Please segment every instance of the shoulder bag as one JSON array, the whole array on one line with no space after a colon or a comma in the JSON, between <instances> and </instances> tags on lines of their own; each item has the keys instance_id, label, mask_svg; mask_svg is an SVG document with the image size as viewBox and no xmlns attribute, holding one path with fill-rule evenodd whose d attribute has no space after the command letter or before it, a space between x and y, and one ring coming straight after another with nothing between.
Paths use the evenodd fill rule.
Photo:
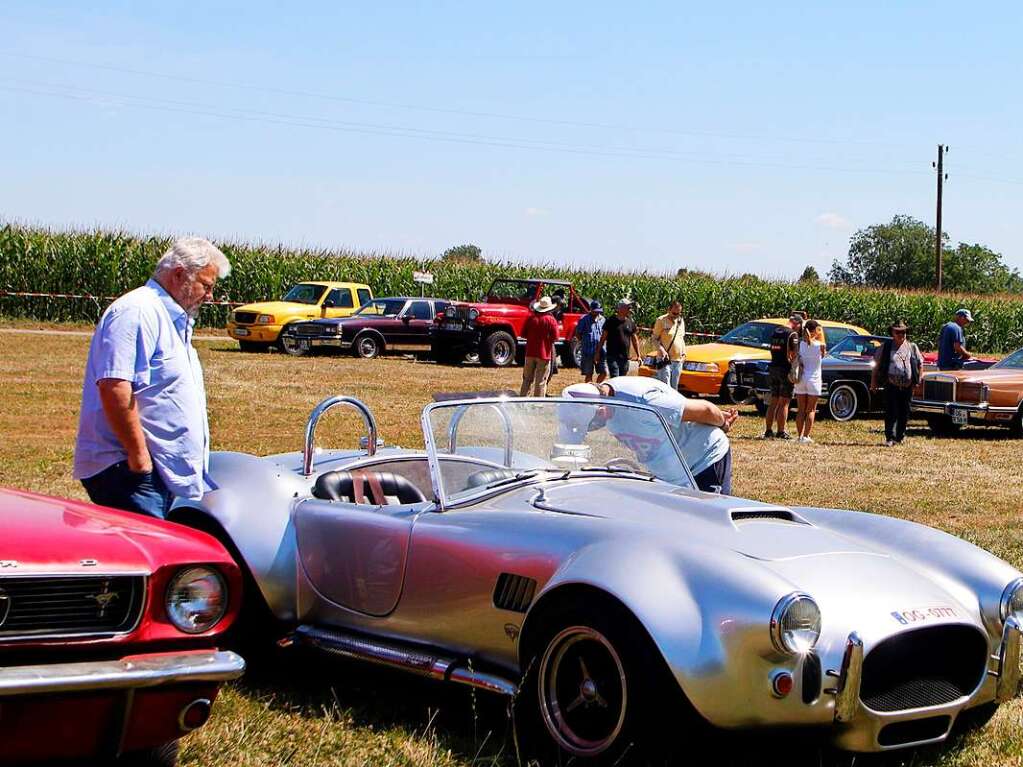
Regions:
<instances>
[{"instance_id":1,"label":"shoulder bag","mask_svg":"<svg viewBox=\"0 0 1023 767\"><path fill-rule=\"evenodd\" d=\"M795 384L799 382L803 374L803 363L800 354L800 352L802 341L800 340L797 345L796 357L792 360L788 376L789 383Z\"/></svg>"},{"instance_id":2,"label":"shoulder bag","mask_svg":"<svg viewBox=\"0 0 1023 767\"><path fill-rule=\"evenodd\" d=\"M667 355L662 358L655 358L653 366L655 370L660 370L666 367L670 364L670 359ZM681 327L681 320L675 322L675 330L668 348L673 347L680 327Z\"/></svg>"}]
</instances>

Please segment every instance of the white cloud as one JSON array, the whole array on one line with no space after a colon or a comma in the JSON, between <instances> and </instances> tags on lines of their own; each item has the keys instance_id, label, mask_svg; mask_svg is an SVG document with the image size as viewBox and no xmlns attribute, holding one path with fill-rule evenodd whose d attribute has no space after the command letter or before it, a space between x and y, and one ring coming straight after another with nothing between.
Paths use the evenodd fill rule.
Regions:
<instances>
[{"instance_id":1,"label":"white cloud","mask_svg":"<svg viewBox=\"0 0 1023 767\"><path fill-rule=\"evenodd\" d=\"M543 217L548 215L550 212L546 209L534 207L527 207L524 212L527 217Z\"/></svg>"},{"instance_id":2,"label":"white cloud","mask_svg":"<svg viewBox=\"0 0 1023 767\"><path fill-rule=\"evenodd\" d=\"M825 212L816 217L816 223L825 227L836 230L846 230L851 229L852 225L850 221L838 213L832 212Z\"/></svg>"}]
</instances>

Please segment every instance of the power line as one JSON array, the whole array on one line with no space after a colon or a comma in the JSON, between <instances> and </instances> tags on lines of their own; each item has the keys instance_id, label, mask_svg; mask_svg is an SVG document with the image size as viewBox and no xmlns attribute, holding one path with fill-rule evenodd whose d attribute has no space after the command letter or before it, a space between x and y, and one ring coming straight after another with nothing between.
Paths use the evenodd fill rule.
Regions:
<instances>
[{"instance_id":1,"label":"power line","mask_svg":"<svg viewBox=\"0 0 1023 767\"><path fill-rule=\"evenodd\" d=\"M661 126L641 126L599 121L584 121L519 115L504 113L429 106L358 98L333 94L185 76L99 63L66 59L0 50L0 55L77 67L85 67L139 76L156 78L186 83L255 91L383 108L398 109L451 115L516 121L560 126L635 132L647 132L709 138L763 142L798 143L812 143L834 145L860 144L868 146L908 147L908 143L895 143L861 139L839 138L773 136L669 128Z\"/></svg>"},{"instance_id":2,"label":"power line","mask_svg":"<svg viewBox=\"0 0 1023 767\"><path fill-rule=\"evenodd\" d=\"M606 147L568 144L543 140L438 131L403 126L333 120L243 109L228 110L202 103L114 93L92 89L48 83L35 83L30 86L0 85L0 90L50 97L95 104L98 98L119 100L117 106L214 117L262 124L321 129L361 134L459 144L535 150L606 157L671 160L702 164L850 173L918 175L924 171L895 168L846 167L761 161L733 155L725 159L710 158L701 153L616 146Z\"/></svg>"}]
</instances>

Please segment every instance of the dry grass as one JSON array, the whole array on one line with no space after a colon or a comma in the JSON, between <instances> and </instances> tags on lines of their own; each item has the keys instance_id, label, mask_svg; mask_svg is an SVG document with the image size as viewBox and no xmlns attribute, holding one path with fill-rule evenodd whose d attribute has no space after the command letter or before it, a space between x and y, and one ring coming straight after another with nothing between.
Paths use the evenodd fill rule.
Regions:
<instances>
[{"instance_id":1,"label":"dry grass","mask_svg":"<svg viewBox=\"0 0 1023 767\"><path fill-rule=\"evenodd\" d=\"M451 766L516 763L502 701L362 666L286 659L225 690L211 724L184 741L184 765L350 765L373 764ZM1023 568L1023 539L1018 504L1023 488L1018 443L1001 431L970 430L953 440L934 440L915 427L906 446L888 451L880 447L879 421L865 419L842 425L823 420L816 426L816 445L801 446L756 440L763 424L750 409L733 432L736 493L773 502L845 507L905 517L961 535ZM214 447L260 453L300 449L304 420L314 404L329 394L350 392L372 406L386 441L409 446L422 445L417 414L435 391L517 388L519 371L445 367L396 357L367 362L347 357L292 358L277 354L242 355L230 341L199 345L206 372ZM0 484L83 498L82 488L69 477L87 340L80 337L0 334ZM738 754L720 764L766 764L763 753L786 753L785 764L881 764L981 766L1023 764L1023 707L1019 702L1003 707L988 727L964 734L945 746L881 760L830 756L802 738L730 738L714 747ZM322 443L353 446L362 427L355 417L340 413L324 422L318 435ZM556 378L557 388L577 380L573 371L564 371Z\"/></svg>"}]
</instances>

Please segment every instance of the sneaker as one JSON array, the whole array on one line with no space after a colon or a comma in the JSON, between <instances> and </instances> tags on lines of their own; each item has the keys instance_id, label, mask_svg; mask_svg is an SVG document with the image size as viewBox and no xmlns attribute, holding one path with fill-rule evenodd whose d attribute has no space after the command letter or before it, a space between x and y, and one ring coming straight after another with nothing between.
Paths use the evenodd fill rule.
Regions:
<instances>
[{"instance_id":1,"label":"sneaker","mask_svg":"<svg viewBox=\"0 0 1023 767\"><path fill-rule=\"evenodd\" d=\"M804 444L808 444L814 442L811 438L807 436L801 436L796 439L797 443Z\"/></svg>"},{"instance_id":2,"label":"sneaker","mask_svg":"<svg viewBox=\"0 0 1023 767\"><path fill-rule=\"evenodd\" d=\"M784 431L777 434L777 439L786 440L791 440L792 436L787 432Z\"/></svg>"},{"instance_id":3,"label":"sneaker","mask_svg":"<svg viewBox=\"0 0 1023 767\"><path fill-rule=\"evenodd\" d=\"M894 440L887 440L884 442L884 446L889 448L894 447L896 443L895 442Z\"/></svg>"},{"instance_id":4,"label":"sneaker","mask_svg":"<svg viewBox=\"0 0 1023 767\"><path fill-rule=\"evenodd\" d=\"M768 429L769 430L766 430L762 436L762 439L772 439L776 436L772 430Z\"/></svg>"}]
</instances>

